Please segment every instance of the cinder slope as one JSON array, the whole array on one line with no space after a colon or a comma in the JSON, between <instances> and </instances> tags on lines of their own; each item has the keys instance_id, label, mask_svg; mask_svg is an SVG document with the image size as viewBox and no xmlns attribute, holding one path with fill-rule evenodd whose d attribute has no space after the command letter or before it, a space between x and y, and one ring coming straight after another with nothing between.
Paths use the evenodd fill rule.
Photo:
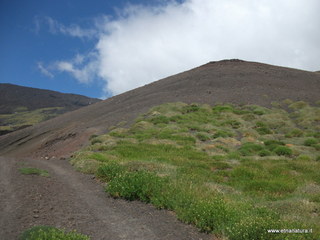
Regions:
<instances>
[{"instance_id":1,"label":"cinder slope","mask_svg":"<svg viewBox=\"0 0 320 240\"><path fill-rule=\"evenodd\" d=\"M253 104L269 106L272 101L280 101L288 98L294 100L304 100L312 103L320 99L320 75L316 73L258 63L235 60L227 60L216 62L212 62L191 70L169 77L100 102L63 115L29 128L18 131L0 138L0 154L21 155L61 156L69 154L86 144L90 135L106 132L110 126L114 125L121 121L127 121L128 123L151 107L166 102L174 102L181 101L189 103L195 102L213 104L220 102L226 102L238 104Z\"/></svg>"},{"instance_id":2,"label":"cinder slope","mask_svg":"<svg viewBox=\"0 0 320 240\"><path fill-rule=\"evenodd\" d=\"M54 107L64 107L68 111L77 109L81 107L89 105L101 101L98 99L90 98L85 96L73 94L69 94L48 90L34 88L15 85L14 84L0 83L0 114L13 113L17 107L25 107L29 110L33 110L41 108Z\"/></svg>"}]
</instances>

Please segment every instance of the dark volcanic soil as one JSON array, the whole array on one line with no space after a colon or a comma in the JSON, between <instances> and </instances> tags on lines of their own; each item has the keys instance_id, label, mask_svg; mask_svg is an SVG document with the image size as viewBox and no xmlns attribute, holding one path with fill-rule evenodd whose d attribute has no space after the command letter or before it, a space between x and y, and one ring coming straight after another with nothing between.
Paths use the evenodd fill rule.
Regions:
<instances>
[{"instance_id":1,"label":"dark volcanic soil","mask_svg":"<svg viewBox=\"0 0 320 240\"><path fill-rule=\"evenodd\" d=\"M54 159L46 160L39 160L27 158L8 158L0 157L0 206L1 210L0 221L0 240L14 240L24 230L37 225L50 225L70 230L77 229L77 231L91 236L93 240L116 240L120 239L135 240L173 240L210 239L209 235L200 233L193 227L182 223L177 220L173 213L157 210L151 206L138 202L130 202L109 198L103 190L103 186L90 176L75 172L66 161ZM33 175L21 175L18 169L25 166L46 169L50 174L49 178Z\"/></svg>"}]
</instances>

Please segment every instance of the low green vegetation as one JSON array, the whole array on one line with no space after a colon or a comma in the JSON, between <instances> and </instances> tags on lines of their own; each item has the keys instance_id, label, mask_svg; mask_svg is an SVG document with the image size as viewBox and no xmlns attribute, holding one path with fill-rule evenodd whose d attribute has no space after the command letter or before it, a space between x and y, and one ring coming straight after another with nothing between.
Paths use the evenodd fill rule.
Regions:
<instances>
[{"instance_id":1,"label":"low green vegetation","mask_svg":"<svg viewBox=\"0 0 320 240\"><path fill-rule=\"evenodd\" d=\"M60 107L43 108L31 111L24 107L18 107L14 113L10 114L0 114L0 135L20 129L26 127L31 126L54 117L64 112L64 108Z\"/></svg>"},{"instance_id":2,"label":"low green vegetation","mask_svg":"<svg viewBox=\"0 0 320 240\"><path fill-rule=\"evenodd\" d=\"M27 230L20 236L19 240L90 240L90 238L89 237L82 234L76 233L75 231L69 232L53 227L49 226L37 226L31 228Z\"/></svg>"},{"instance_id":3,"label":"low green vegetation","mask_svg":"<svg viewBox=\"0 0 320 240\"><path fill-rule=\"evenodd\" d=\"M320 239L320 233L320 177L319 173L320 165L320 124L320 108L303 102L286 101L276 104L271 109L252 105L236 106L228 104L214 106L195 104L169 103L154 107L148 112L142 115L128 128L117 127L104 135L92 137L90 146L75 154L70 162L82 172L95 174L101 181L107 182L106 190L111 196L151 203L160 208L173 210L181 221L193 224L203 231L211 233L223 239L235 240L260 239ZM313 229L313 234L283 233L268 233L267 229Z\"/></svg>"},{"instance_id":4,"label":"low green vegetation","mask_svg":"<svg viewBox=\"0 0 320 240\"><path fill-rule=\"evenodd\" d=\"M23 167L19 169L19 170L21 174L30 175L36 175L45 177L49 177L50 176L48 172L48 171L36 168L28 167Z\"/></svg>"}]
</instances>

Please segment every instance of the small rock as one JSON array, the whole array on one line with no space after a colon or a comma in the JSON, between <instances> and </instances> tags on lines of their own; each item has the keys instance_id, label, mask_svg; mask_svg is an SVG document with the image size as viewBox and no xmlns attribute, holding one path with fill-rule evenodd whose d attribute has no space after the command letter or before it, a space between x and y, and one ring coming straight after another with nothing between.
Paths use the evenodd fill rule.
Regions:
<instances>
[{"instance_id":1,"label":"small rock","mask_svg":"<svg viewBox=\"0 0 320 240\"><path fill-rule=\"evenodd\" d=\"M39 211L40 210L37 209L33 210L33 213L39 213Z\"/></svg>"},{"instance_id":2,"label":"small rock","mask_svg":"<svg viewBox=\"0 0 320 240\"><path fill-rule=\"evenodd\" d=\"M35 218L39 218L39 216L40 215L36 214L32 216Z\"/></svg>"}]
</instances>

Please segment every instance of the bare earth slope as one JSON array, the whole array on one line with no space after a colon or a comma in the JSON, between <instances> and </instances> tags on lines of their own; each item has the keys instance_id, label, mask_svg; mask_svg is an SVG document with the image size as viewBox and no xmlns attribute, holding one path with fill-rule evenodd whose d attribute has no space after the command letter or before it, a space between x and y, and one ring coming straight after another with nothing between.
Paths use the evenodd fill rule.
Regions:
<instances>
[{"instance_id":1,"label":"bare earth slope","mask_svg":"<svg viewBox=\"0 0 320 240\"><path fill-rule=\"evenodd\" d=\"M268 106L273 101L277 101L289 98L293 100L303 100L311 103L320 100L320 75L316 73L258 63L235 60L226 60L217 62L212 62L202 66L161 80L119 95L106 100L63 115L59 117L13 133L6 136L0 137L0 154L4 153L24 156L38 154L38 156L61 156L69 154L78 149L87 142L90 135L106 132L110 126L114 125L121 121L129 122L151 107L166 102L182 101L188 103L195 102L213 104L219 102L229 102L239 104L254 104Z\"/></svg>"}]
</instances>

